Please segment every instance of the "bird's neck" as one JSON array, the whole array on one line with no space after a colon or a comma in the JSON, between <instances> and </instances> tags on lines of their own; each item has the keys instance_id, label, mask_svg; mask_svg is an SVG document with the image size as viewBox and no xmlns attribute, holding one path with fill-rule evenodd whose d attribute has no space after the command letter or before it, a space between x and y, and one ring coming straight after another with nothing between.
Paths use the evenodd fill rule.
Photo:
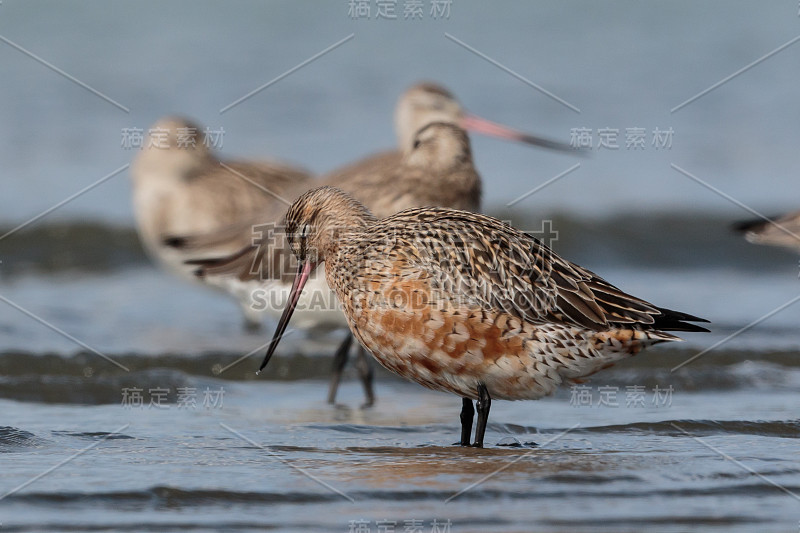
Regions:
<instances>
[{"instance_id":1,"label":"bird's neck","mask_svg":"<svg viewBox=\"0 0 800 533\"><path fill-rule=\"evenodd\" d=\"M365 224L357 227L341 228L334 238L327 241L324 246L324 257L326 278L330 288L336 292L339 299L343 302L354 275L358 268L358 265L368 250L366 242L369 226ZM371 222L378 220L373 217Z\"/></svg>"}]
</instances>

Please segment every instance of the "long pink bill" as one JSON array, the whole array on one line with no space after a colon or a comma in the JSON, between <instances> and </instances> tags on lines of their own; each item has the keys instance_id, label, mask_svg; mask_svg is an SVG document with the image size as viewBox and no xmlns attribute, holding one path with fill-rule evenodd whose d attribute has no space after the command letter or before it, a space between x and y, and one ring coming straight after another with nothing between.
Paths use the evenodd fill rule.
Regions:
<instances>
[{"instance_id":1,"label":"long pink bill","mask_svg":"<svg viewBox=\"0 0 800 533\"><path fill-rule=\"evenodd\" d=\"M460 125L465 129L482 134L524 143L552 150L578 153L584 156L584 151L569 144L525 133L471 114L466 114L461 120Z\"/></svg>"},{"instance_id":2,"label":"long pink bill","mask_svg":"<svg viewBox=\"0 0 800 533\"><path fill-rule=\"evenodd\" d=\"M268 364L283 335L298 302L303 289L311 273L317 265L310 261L299 263L297 273L294 279L287 304L281 317L264 359L259 368L257 374L261 372Z\"/></svg>"}]
</instances>

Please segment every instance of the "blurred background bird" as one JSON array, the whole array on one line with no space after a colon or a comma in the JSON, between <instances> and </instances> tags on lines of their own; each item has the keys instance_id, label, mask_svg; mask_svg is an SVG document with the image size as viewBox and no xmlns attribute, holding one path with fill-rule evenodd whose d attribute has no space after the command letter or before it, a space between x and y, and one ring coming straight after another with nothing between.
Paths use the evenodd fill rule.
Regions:
<instances>
[{"instance_id":1,"label":"blurred background bird","mask_svg":"<svg viewBox=\"0 0 800 533\"><path fill-rule=\"evenodd\" d=\"M750 242L756 244L775 246L786 248L800 252L800 212L794 212L766 219L762 218L744 221L734 224L733 228L740 233Z\"/></svg>"},{"instance_id":2,"label":"blurred background bird","mask_svg":"<svg viewBox=\"0 0 800 533\"><path fill-rule=\"evenodd\" d=\"M133 203L139 235L147 253L162 266L182 278L194 281L193 269L184 263L196 256L182 248L168 245L164 241L168 236L185 234L196 235L225 231L257 215L269 218L281 216L289 202L312 183L310 174L300 168L268 161L219 160L200 136L201 126L183 118L169 117L160 120L151 127L143 148L134 158L130 172L133 185ZM261 319L253 310L247 294L237 294L234 287L232 294L240 305L248 329L258 329ZM236 251L239 247L218 240L212 247L202 250L203 254L215 253L224 254Z\"/></svg>"}]
</instances>

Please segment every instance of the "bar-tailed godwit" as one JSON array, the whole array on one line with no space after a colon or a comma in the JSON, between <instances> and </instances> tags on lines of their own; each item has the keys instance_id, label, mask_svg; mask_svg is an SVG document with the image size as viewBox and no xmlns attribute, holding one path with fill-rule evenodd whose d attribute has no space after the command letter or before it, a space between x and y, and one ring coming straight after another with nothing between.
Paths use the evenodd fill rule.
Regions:
<instances>
[{"instance_id":1,"label":"bar-tailed godwit","mask_svg":"<svg viewBox=\"0 0 800 533\"><path fill-rule=\"evenodd\" d=\"M313 182L308 172L282 164L269 162L223 161L217 158L202 138L201 127L185 119L170 117L159 120L150 130L150 135L132 163L133 203L140 238L148 254L172 272L192 281L197 281L193 268L186 265L185 261L210 254L223 255L238 251L243 244L218 239L213 245L200 250L189 250L166 245L165 238L176 235L214 234L257 216L270 216L277 220L285 213L288 203L310 187ZM234 295L239 303L248 325L252 328L259 323L259 318L243 295Z\"/></svg>"},{"instance_id":2,"label":"bar-tailed godwit","mask_svg":"<svg viewBox=\"0 0 800 533\"><path fill-rule=\"evenodd\" d=\"M380 220L352 196L336 188L324 187L305 192L286 213L286 236L299 264L288 301L260 370L266 366L279 343L305 285L318 264L324 262L325 278L340 300L352 333L385 368L429 388L462 396L460 445L469 445L474 412L472 400L477 400L477 423L473 445L482 448L491 400L538 399L553 392L560 383L588 376L655 343L680 340L668 331L707 332L691 322L706 322L700 318L658 307L624 292L593 273L562 258L538 240L494 218L466 211L432 207L410 209Z\"/></svg>"}]
</instances>

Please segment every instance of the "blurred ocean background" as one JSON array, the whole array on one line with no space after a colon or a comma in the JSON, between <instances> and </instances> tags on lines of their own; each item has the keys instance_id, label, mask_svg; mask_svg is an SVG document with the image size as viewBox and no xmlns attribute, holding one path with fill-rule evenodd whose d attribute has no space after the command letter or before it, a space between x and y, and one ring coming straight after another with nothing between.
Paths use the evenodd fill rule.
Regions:
<instances>
[{"instance_id":1,"label":"blurred ocean background","mask_svg":"<svg viewBox=\"0 0 800 533\"><path fill-rule=\"evenodd\" d=\"M800 381L800 267L796 253L751 245L729 230L734 221L800 209L797 181L800 114L800 6L794 1L546 2L451 0L447 16L432 17L433 0L422 1L422 17L403 19L411 1L368 2L371 17L352 17L350 2L75 1L3 0L0 4L0 156L3 190L0 200L0 528L4 531L355 531L354 527L466 531L797 531L800 523L799 403ZM589 406L568 389L537 403L494 402L485 451L449 447L456 440L459 401L379 373L377 407L363 411L358 382L345 382L338 407L324 404L330 354L341 335L295 335L283 344L273 370L261 379L252 374L274 324L259 335L243 333L237 306L221 295L181 282L153 266L140 249L133 225L131 190L126 168L68 202L64 201L130 163L137 150L123 146L125 128L146 130L163 114L185 115L222 134L222 157L282 159L320 173L395 144L391 113L399 93L418 80L433 80L451 89L469 111L513 127L567 142L580 130L592 139L590 157L548 152L472 135L474 160L484 178L485 210L533 232L550 220L555 250L637 296L710 319L712 334L690 334L681 346L659 347L592 378ZM352 39L237 104L231 104L351 34ZM626 148L627 134L644 130L644 147ZM394 4L397 19L376 18L381 4ZM449 502L445 500L503 466L500 472ZM132 407L126 394L139 388L144 405ZM761 58L760 62L696 99L685 103ZM668 145L653 141L655 131L671 131ZM633 386L645 389L644 403L633 400ZM166 402L152 402L156 390L167 389ZM674 372L672 368L700 353L700 358Z\"/></svg>"}]
</instances>

